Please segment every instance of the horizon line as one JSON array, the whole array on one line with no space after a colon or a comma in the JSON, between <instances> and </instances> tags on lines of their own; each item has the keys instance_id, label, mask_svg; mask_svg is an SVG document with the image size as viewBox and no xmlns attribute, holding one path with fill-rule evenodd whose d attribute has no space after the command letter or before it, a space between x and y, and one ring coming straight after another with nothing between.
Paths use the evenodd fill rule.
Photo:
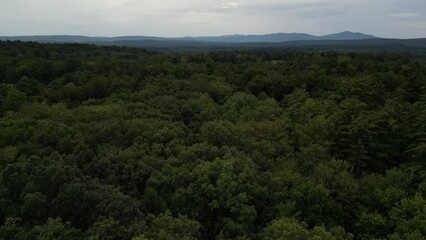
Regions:
<instances>
[{"instance_id":1,"label":"horizon line","mask_svg":"<svg viewBox=\"0 0 426 240\"><path fill-rule=\"evenodd\" d=\"M351 31L345 30L347 31L335 32L326 34L322 34L318 35L305 32L274 32L254 34L244 34L240 33L228 34L206 35L192 35L172 36L168 36L137 34L112 35L94 35L72 34L34 34L12 35L0 35L0 37L37 37L58 36L77 36L81 37L102 38L127 37L146 37L169 38L175 38L198 37L212 37L235 36L258 36L278 34L305 34L317 37L325 36L344 33L352 33L357 34L370 35L379 38L384 38L378 36L374 34L359 32ZM398 37L393 39L399 39Z\"/></svg>"}]
</instances>

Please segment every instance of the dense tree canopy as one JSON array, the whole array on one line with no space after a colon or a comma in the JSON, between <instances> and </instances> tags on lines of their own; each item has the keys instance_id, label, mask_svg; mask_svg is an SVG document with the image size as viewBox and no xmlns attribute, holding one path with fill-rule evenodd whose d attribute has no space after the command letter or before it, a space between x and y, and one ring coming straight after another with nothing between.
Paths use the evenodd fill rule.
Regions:
<instances>
[{"instance_id":1,"label":"dense tree canopy","mask_svg":"<svg viewBox=\"0 0 426 240\"><path fill-rule=\"evenodd\" d=\"M165 239L281 239L338 240L363 239L418 240L426 237L426 61L418 56L401 53L359 53L274 50L184 53L180 52L150 52L140 49L70 44L44 44L0 41L0 239Z\"/></svg>"}]
</instances>

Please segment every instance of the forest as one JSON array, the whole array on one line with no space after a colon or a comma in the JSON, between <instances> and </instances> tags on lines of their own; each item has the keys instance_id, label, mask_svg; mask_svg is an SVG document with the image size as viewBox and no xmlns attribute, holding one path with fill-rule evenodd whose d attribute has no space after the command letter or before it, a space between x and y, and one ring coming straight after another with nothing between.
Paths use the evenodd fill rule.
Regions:
<instances>
[{"instance_id":1,"label":"forest","mask_svg":"<svg viewBox=\"0 0 426 240\"><path fill-rule=\"evenodd\" d=\"M276 49L188 52L157 52L138 48L73 44L50 44L5 41L0 43L0 240L65 240L72 239L103 240L248 239L271 240L426 240L426 57L402 52L361 52Z\"/></svg>"}]
</instances>

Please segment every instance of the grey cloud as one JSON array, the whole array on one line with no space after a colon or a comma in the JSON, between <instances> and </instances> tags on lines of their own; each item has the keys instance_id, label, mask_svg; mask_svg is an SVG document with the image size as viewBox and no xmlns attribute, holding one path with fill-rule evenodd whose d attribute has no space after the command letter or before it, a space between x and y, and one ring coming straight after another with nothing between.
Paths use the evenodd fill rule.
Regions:
<instances>
[{"instance_id":1,"label":"grey cloud","mask_svg":"<svg viewBox=\"0 0 426 240\"><path fill-rule=\"evenodd\" d=\"M301 15L307 18L313 18L311 19L320 18L333 17L337 17L342 15L347 14L347 12L341 11L333 11L329 12L307 12Z\"/></svg>"},{"instance_id":2,"label":"grey cloud","mask_svg":"<svg viewBox=\"0 0 426 240\"><path fill-rule=\"evenodd\" d=\"M289 11L305 9L309 9L328 6L332 6L335 1L331 0L312 0L302 1L289 0L285 1L252 1L240 4L242 9L248 9L260 12L269 11Z\"/></svg>"},{"instance_id":3,"label":"grey cloud","mask_svg":"<svg viewBox=\"0 0 426 240\"><path fill-rule=\"evenodd\" d=\"M414 13L394 13L396 14L392 14L389 16L396 18L414 18L418 17L418 14Z\"/></svg>"}]
</instances>

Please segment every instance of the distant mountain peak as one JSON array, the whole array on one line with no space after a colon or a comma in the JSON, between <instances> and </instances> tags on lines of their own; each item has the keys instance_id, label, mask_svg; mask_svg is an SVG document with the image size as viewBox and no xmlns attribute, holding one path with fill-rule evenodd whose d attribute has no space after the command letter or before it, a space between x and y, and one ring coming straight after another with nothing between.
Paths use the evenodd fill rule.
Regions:
<instances>
[{"instance_id":1,"label":"distant mountain peak","mask_svg":"<svg viewBox=\"0 0 426 240\"><path fill-rule=\"evenodd\" d=\"M371 39L378 38L378 37L371 35L366 34L358 32L345 31L339 33L331 34L318 37L322 40L356 40Z\"/></svg>"}]
</instances>

